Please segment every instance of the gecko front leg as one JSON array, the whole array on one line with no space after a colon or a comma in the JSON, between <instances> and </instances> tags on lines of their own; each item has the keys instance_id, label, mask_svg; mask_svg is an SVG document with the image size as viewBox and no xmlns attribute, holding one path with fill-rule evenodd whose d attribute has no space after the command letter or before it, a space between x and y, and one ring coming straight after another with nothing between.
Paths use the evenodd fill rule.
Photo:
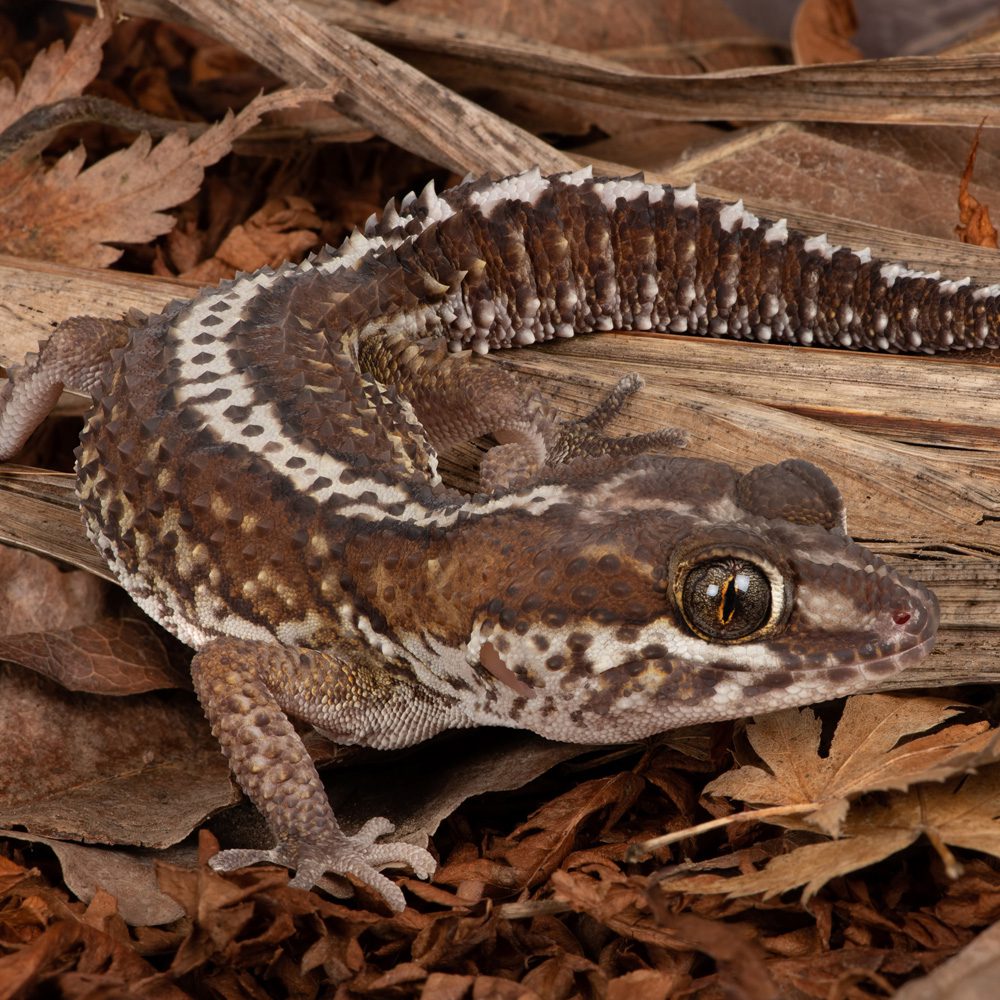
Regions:
<instances>
[{"instance_id":1,"label":"gecko front leg","mask_svg":"<svg viewBox=\"0 0 1000 1000\"><path fill-rule=\"evenodd\" d=\"M408 866L422 879L433 873L437 863L425 849L403 842L377 842L377 838L393 831L393 824L382 816L370 820L353 836L342 832L312 760L288 718L286 710L331 734L338 742L380 746L403 746L423 740L458 721L448 706L422 688L391 676L384 667L347 664L329 651L294 648L270 643L224 638L209 643L193 658L192 673L196 692L240 786L264 816L278 843L270 850L235 849L220 852L209 863L221 872L262 862L285 865L297 873L290 884L309 889L327 872L349 875L374 889L397 912L405 907L403 893L378 870L388 866Z\"/></svg>"}]
</instances>

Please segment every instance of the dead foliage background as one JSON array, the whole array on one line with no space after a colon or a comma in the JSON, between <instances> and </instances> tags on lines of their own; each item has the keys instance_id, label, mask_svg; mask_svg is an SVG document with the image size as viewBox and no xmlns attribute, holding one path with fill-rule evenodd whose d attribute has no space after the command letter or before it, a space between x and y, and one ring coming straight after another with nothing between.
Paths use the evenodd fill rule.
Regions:
<instances>
[{"instance_id":1,"label":"dead foliage background","mask_svg":"<svg viewBox=\"0 0 1000 1000\"><path fill-rule=\"evenodd\" d=\"M457 734L403 754L363 754L312 742L340 816L390 815L405 834L432 839L442 863L432 884L402 878L412 906L390 919L363 893L349 900L287 888L287 873L265 868L222 877L204 865L217 840L260 837L187 687L187 652L122 598L82 539L67 470L83 404L69 397L21 458L35 470L4 470L0 538L58 557L60 563L11 547L0 555L0 997L63 997L610 998L824 998L978 996L997 975L1000 904L1000 769L993 692L987 687L861 696L841 703L672 733L641 747L563 748L517 732ZM995 111L1000 84L1000 24L975 0L883 5L818 0L769 5L701 0L614 5L602 0L471 7L448 0L296 0L105 0L98 20L85 5L0 0L0 278L4 304L0 354L9 363L69 315L120 316L130 308L151 310L188 289L336 243L395 194L472 171L557 170L587 162L747 196L748 205L889 256L1000 281L989 208L997 205ZM939 651L907 685L997 677L998 377L995 359L890 359L610 334L512 360L525 374L544 377L570 413L623 368L643 368L649 386L633 417L637 430L668 423L687 427L697 451L744 466L797 453L824 463L847 494L855 533L937 589L946 617ZM454 481L466 482L473 452L450 456Z\"/></svg>"}]
</instances>

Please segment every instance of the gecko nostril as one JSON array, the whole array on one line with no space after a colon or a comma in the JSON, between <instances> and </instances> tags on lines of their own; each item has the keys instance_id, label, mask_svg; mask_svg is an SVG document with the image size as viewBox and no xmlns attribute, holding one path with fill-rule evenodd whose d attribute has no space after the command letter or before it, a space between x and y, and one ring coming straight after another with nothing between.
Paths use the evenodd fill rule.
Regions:
<instances>
[{"instance_id":1,"label":"gecko nostril","mask_svg":"<svg viewBox=\"0 0 1000 1000\"><path fill-rule=\"evenodd\" d=\"M893 613L893 620L896 625L901 626L906 625L910 620L912 616L909 611L900 610Z\"/></svg>"}]
</instances>

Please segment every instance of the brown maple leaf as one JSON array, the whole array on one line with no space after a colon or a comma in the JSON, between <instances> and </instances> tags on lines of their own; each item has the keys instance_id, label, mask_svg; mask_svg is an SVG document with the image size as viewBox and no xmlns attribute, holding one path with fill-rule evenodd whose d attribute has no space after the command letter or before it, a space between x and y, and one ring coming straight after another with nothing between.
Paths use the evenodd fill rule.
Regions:
<instances>
[{"instance_id":1,"label":"brown maple leaf","mask_svg":"<svg viewBox=\"0 0 1000 1000\"><path fill-rule=\"evenodd\" d=\"M842 839L803 845L770 860L762 870L732 876L701 874L665 878L663 887L677 892L724 893L731 898L762 893L766 899L802 885L804 902L832 879L883 860L925 835L944 861L947 874L956 879L963 869L949 849L948 845L1000 856L1000 767L992 766L979 775L956 777L944 784L922 784L903 793L892 793L886 802L869 802L855 808L844 823ZM715 859L719 867L729 867L728 858Z\"/></svg>"},{"instance_id":2,"label":"brown maple leaf","mask_svg":"<svg viewBox=\"0 0 1000 1000\"><path fill-rule=\"evenodd\" d=\"M6 78L0 79L0 131L4 130L32 109L81 94L83 89L95 78L101 65L102 47L110 36L116 13L114 5L105 4L105 15L80 28L67 48L61 40L37 54L15 94L14 82ZM21 156L27 155L31 150L22 147Z\"/></svg>"},{"instance_id":3,"label":"brown maple leaf","mask_svg":"<svg viewBox=\"0 0 1000 1000\"><path fill-rule=\"evenodd\" d=\"M795 806L796 826L803 821L831 836L838 836L852 797L870 791L903 790L915 783L945 779L967 768L971 757L981 751L996 735L985 721L950 726L914 739L960 713L963 708L943 699L871 695L848 698L827 755L820 757L821 721L811 709L792 709L767 715L747 725L747 738L768 769L750 765L732 769L707 785L704 793L760 805Z\"/></svg>"},{"instance_id":4,"label":"brown maple leaf","mask_svg":"<svg viewBox=\"0 0 1000 1000\"><path fill-rule=\"evenodd\" d=\"M296 88L259 96L236 115L231 114L192 139L183 124L154 146L149 134L141 134L132 145L85 167L86 152L81 145L48 166L39 156L52 131L39 125L38 135L19 142L0 164L0 252L94 267L107 267L121 256L122 250L109 244L144 243L170 230L176 221L164 211L194 196L201 184L205 169L229 152L235 139L259 122L265 113L332 97L335 88L312 89ZM25 115L80 94L100 67L101 46L108 37L115 12L109 10L105 16L80 29L67 49L59 43L38 54L15 96L12 83L0 81L0 129L22 120Z\"/></svg>"},{"instance_id":5,"label":"brown maple leaf","mask_svg":"<svg viewBox=\"0 0 1000 1000\"><path fill-rule=\"evenodd\" d=\"M960 713L963 708L943 699L864 695L848 699L826 755L821 755L821 722L811 709L792 709L765 716L747 726L748 739L765 766L747 765L735 768L706 785L705 793L766 805L640 845L646 851L705 829L756 818L792 829L817 831L834 839L799 845L767 862L760 870L747 872L748 864L731 856L700 863L701 868L740 869L738 875L690 874L665 878L664 887L677 891L726 894L732 897L763 893L766 898L803 885L806 900L831 879L882 860L926 835L940 855L954 878L962 871L947 845L960 846L1000 856L1000 768L994 766L970 778L961 772L997 760L997 733L984 722L957 723L929 732ZM890 792L885 800L858 799L864 792Z\"/></svg>"},{"instance_id":6,"label":"brown maple leaf","mask_svg":"<svg viewBox=\"0 0 1000 1000\"><path fill-rule=\"evenodd\" d=\"M919 782L940 781L1000 758L1000 736L985 721L953 725L927 733L964 709L944 699L903 697L881 694L849 697L826 756L820 756L821 723L811 708L791 709L766 715L748 725L746 735L764 766L744 765L725 773L705 787L705 794L736 799L763 807L736 813L633 845L629 854L634 859L681 840L737 822L766 821L792 829L818 830L828 836L839 836L853 798L871 791L903 790Z\"/></svg>"},{"instance_id":7,"label":"brown maple leaf","mask_svg":"<svg viewBox=\"0 0 1000 1000\"><path fill-rule=\"evenodd\" d=\"M163 211L192 197L200 186L205 168L227 154L236 138L259 122L263 113L318 98L317 90L293 89L258 97L237 115L230 115L193 140L184 132L173 133L154 146L149 135L141 135L129 148L118 151L84 169L85 151L81 146L63 155L49 170L38 159L28 162L13 156L0 165L0 250L7 253L90 266L108 266L121 256L122 251L108 243L144 243L172 229L175 219Z\"/></svg>"}]
</instances>

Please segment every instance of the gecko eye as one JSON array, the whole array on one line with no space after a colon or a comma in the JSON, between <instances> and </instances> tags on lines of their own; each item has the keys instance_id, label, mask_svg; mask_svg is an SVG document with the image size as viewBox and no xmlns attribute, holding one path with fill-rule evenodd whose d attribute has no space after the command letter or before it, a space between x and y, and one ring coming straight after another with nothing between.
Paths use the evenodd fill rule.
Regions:
<instances>
[{"instance_id":1,"label":"gecko eye","mask_svg":"<svg viewBox=\"0 0 1000 1000\"><path fill-rule=\"evenodd\" d=\"M733 642L747 638L760 630L771 618L771 583L764 571L750 560L729 557L708 559L695 564L685 574L681 588L679 607L689 627L700 637L710 640Z\"/></svg>"},{"instance_id":2,"label":"gecko eye","mask_svg":"<svg viewBox=\"0 0 1000 1000\"><path fill-rule=\"evenodd\" d=\"M671 554L668 572L675 607L692 633L705 641L728 644L762 639L782 631L789 618L794 604L794 581L791 569L778 551L763 539L749 536L747 532L721 528L679 542Z\"/></svg>"}]
</instances>

